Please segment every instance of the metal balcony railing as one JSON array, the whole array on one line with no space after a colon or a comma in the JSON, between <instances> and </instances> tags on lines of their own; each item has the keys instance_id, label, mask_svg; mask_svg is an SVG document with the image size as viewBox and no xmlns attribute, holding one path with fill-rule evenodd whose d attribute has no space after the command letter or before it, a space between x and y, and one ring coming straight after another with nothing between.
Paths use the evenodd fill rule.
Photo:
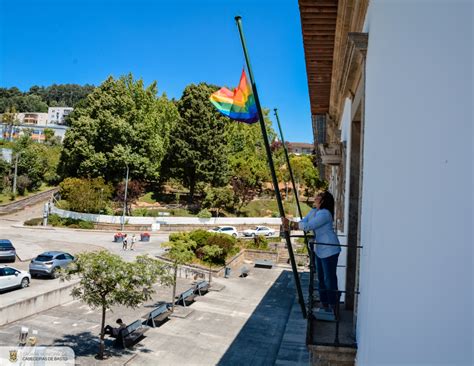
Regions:
<instances>
[{"instance_id":1,"label":"metal balcony railing","mask_svg":"<svg viewBox=\"0 0 474 366\"><path fill-rule=\"evenodd\" d=\"M345 335L343 340L340 339L340 330L342 322L347 334L347 328L353 329L353 323L352 312L348 311L344 311L346 317L342 320L341 304L339 299L334 308L335 322L329 322L316 319L312 311L317 302L315 296L319 288L315 285L317 276L317 272L315 256L316 255L313 249L313 245L308 244L307 247L310 259L310 268L308 292L307 305L308 320L307 337L306 341L307 345L314 345L357 348L357 343L354 336L350 342ZM363 248L362 246L357 246L341 244L317 243L317 245L348 247L355 248L359 250ZM356 289L352 291L340 290L326 290L327 292L334 291L338 291L338 300L342 293L352 293L356 297L361 293ZM305 235L291 235L292 238L304 238ZM306 234L306 238L311 242L312 235ZM329 333L332 329L334 335L332 338Z\"/></svg>"}]
</instances>

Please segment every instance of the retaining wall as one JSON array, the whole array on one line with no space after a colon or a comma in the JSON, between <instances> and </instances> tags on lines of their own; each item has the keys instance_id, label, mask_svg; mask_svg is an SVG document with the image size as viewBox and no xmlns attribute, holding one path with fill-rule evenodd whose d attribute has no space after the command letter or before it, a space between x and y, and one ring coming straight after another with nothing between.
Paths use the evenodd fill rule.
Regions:
<instances>
[{"instance_id":1,"label":"retaining wall","mask_svg":"<svg viewBox=\"0 0 474 366\"><path fill-rule=\"evenodd\" d=\"M10 304L0 308L0 326L6 324L16 321L49 309L62 304L72 301L73 299L70 294L71 290L78 281L72 283L67 285L26 299L20 300L16 303Z\"/></svg>"},{"instance_id":2,"label":"retaining wall","mask_svg":"<svg viewBox=\"0 0 474 366\"><path fill-rule=\"evenodd\" d=\"M2 205L0 205L0 215L12 213L19 211L23 209L27 206L31 206L40 202L44 202L50 199L53 194L58 191L58 188L54 188L28 197L27 197L17 201Z\"/></svg>"},{"instance_id":3,"label":"retaining wall","mask_svg":"<svg viewBox=\"0 0 474 366\"><path fill-rule=\"evenodd\" d=\"M162 231L164 226L168 225L178 229L182 226L198 228L224 225L245 226L267 225L278 229L281 223L281 218L263 217L227 217L209 218L187 217L151 217L125 216L125 224L130 225L153 225L160 224ZM116 216L95 214L81 213L60 209L51 204L50 208L50 212L65 218L79 219L96 223L120 225L123 220L122 216Z\"/></svg>"}]
</instances>

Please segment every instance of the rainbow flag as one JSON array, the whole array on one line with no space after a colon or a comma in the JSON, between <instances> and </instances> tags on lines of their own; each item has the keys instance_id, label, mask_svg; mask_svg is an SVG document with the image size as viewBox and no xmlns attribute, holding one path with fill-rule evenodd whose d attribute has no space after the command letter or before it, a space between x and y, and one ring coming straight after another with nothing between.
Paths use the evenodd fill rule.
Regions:
<instances>
[{"instance_id":1,"label":"rainbow flag","mask_svg":"<svg viewBox=\"0 0 474 366\"><path fill-rule=\"evenodd\" d=\"M257 122L259 120L254 97L251 86L248 84L245 70L243 70L238 87L233 92L226 88L222 88L210 96L210 100L220 113L234 120L250 124Z\"/></svg>"}]
</instances>

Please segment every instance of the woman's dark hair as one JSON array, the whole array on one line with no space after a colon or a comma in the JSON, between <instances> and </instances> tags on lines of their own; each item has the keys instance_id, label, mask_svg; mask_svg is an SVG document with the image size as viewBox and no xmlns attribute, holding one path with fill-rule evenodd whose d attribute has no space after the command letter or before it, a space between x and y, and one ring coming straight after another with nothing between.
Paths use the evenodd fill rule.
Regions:
<instances>
[{"instance_id":1,"label":"woman's dark hair","mask_svg":"<svg viewBox=\"0 0 474 366\"><path fill-rule=\"evenodd\" d=\"M319 193L318 192L318 196L321 198L320 205L320 209L327 209L331 214L334 219L334 217L335 203L333 195L328 191L323 191Z\"/></svg>"}]
</instances>

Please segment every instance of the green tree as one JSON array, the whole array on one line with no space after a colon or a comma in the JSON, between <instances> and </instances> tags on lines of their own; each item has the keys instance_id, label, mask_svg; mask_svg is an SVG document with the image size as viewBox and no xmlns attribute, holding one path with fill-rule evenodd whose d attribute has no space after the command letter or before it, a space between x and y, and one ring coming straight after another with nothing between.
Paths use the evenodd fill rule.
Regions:
<instances>
[{"instance_id":1,"label":"green tree","mask_svg":"<svg viewBox=\"0 0 474 366\"><path fill-rule=\"evenodd\" d=\"M17 117L17 110L15 106L10 106L12 107L6 107L6 109L2 117L2 121L5 125L8 132L8 138L10 142L13 140L13 132L14 126L18 125L19 121Z\"/></svg>"},{"instance_id":2,"label":"green tree","mask_svg":"<svg viewBox=\"0 0 474 366\"><path fill-rule=\"evenodd\" d=\"M10 182L11 164L6 161L7 160L0 159L0 192L1 192L8 186Z\"/></svg>"},{"instance_id":3,"label":"green tree","mask_svg":"<svg viewBox=\"0 0 474 366\"><path fill-rule=\"evenodd\" d=\"M194 251L196 247L196 242L192 241L187 235L181 238L164 244L164 246L169 248L167 255L172 261L173 271L173 280L172 303L172 312L174 312L175 299L176 295L176 288L177 278L178 266L191 262L194 257Z\"/></svg>"},{"instance_id":4,"label":"green tree","mask_svg":"<svg viewBox=\"0 0 474 366\"><path fill-rule=\"evenodd\" d=\"M29 90L27 94L38 95L46 103L50 106L74 107L91 93L96 88L92 85L86 84L82 86L77 84L54 84L47 87L32 86Z\"/></svg>"},{"instance_id":5,"label":"green tree","mask_svg":"<svg viewBox=\"0 0 474 366\"><path fill-rule=\"evenodd\" d=\"M297 187L302 183L305 187L305 194L307 198L312 197L317 189L321 189L325 186L325 182L322 180L320 178L318 169L314 165L310 156L304 155L290 155L290 162L293 174ZM286 163L284 166L285 176L287 176L288 181L290 180L288 168L287 168Z\"/></svg>"},{"instance_id":6,"label":"green tree","mask_svg":"<svg viewBox=\"0 0 474 366\"><path fill-rule=\"evenodd\" d=\"M48 106L39 96L35 95L12 95L8 97L0 97L0 113L6 112L10 109L15 108L17 112L39 112L43 113L48 111Z\"/></svg>"},{"instance_id":7,"label":"green tree","mask_svg":"<svg viewBox=\"0 0 474 366\"><path fill-rule=\"evenodd\" d=\"M112 196L113 188L111 184L106 184L102 177L90 179L67 178L62 182L60 184L60 190L61 198L67 200L72 211L90 213L99 213L108 208L108 203Z\"/></svg>"},{"instance_id":8,"label":"green tree","mask_svg":"<svg viewBox=\"0 0 474 366\"><path fill-rule=\"evenodd\" d=\"M237 207L238 211L262 191L263 183L270 180L270 173L268 165L267 157L259 124L248 125L241 123L233 122L226 125L225 138L227 142L227 152L229 160L231 183L234 193L238 200ZM265 124L270 141L274 140L276 135L271 126L271 122L268 116L268 110L264 110Z\"/></svg>"},{"instance_id":9,"label":"green tree","mask_svg":"<svg viewBox=\"0 0 474 366\"><path fill-rule=\"evenodd\" d=\"M207 245L201 248L203 255L203 260L208 263L209 267L209 284L211 284L212 276L212 267L215 262L218 261L223 252L223 249L217 245Z\"/></svg>"},{"instance_id":10,"label":"green tree","mask_svg":"<svg viewBox=\"0 0 474 366\"><path fill-rule=\"evenodd\" d=\"M118 182L123 179L126 163L130 168L130 176L137 180L157 182L160 174L161 163L168 148L170 131L180 118L175 105L164 96L157 97L156 82L145 88L142 80L135 81L131 74L116 80L110 77L83 100L69 117L71 128L66 132L60 165L60 172L63 177L95 177L102 176L108 181Z\"/></svg>"},{"instance_id":11,"label":"green tree","mask_svg":"<svg viewBox=\"0 0 474 366\"><path fill-rule=\"evenodd\" d=\"M81 300L93 309L97 308L101 309L101 328L98 358L103 360L104 352L104 331L106 315L106 311L117 305L136 308L144 302L150 300L152 295L155 291L153 285L158 281L165 285L171 284L171 278L161 262L155 259L145 256L138 256L134 262L125 262L119 256L103 250L98 252L89 252L79 254L74 262L60 275L63 280L69 280L73 277L79 276L80 281L71 292L73 298Z\"/></svg>"},{"instance_id":12,"label":"green tree","mask_svg":"<svg viewBox=\"0 0 474 366\"><path fill-rule=\"evenodd\" d=\"M53 129L49 128L45 128L43 132L45 136L45 142L47 142L53 138L55 134L55 131Z\"/></svg>"},{"instance_id":13,"label":"green tree","mask_svg":"<svg viewBox=\"0 0 474 366\"><path fill-rule=\"evenodd\" d=\"M56 184L59 179L57 172L61 147L59 146L52 146L32 141L28 135L23 135L16 143L13 150L15 155L19 153L18 166L18 175L24 175L28 177L30 181L30 185L26 188L30 190L35 190L39 188L43 182L50 184Z\"/></svg>"},{"instance_id":14,"label":"green tree","mask_svg":"<svg viewBox=\"0 0 474 366\"><path fill-rule=\"evenodd\" d=\"M209 96L217 90L216 86L201 83L197 85L191 84L186 87L181 98L177 103L178 110L181 117L180 122L174 126L171 134L172 138L172 144L163 165L163 171L167 177L171 177L179 179L185 187L189 189L188 203L193 202L194 197L198 183L209 183L215 186L223 186L228 180L228 167L226 149L226 141L223 136L226 118L219 114L215 108L209 101Z\"/></svg>"},{"instance_id":15,"label":"green tree","mask_svg":"<svg viewBox=\"0 0 474 366\"><path fill-rule=\"evenodd\" d=\"M205 197L202 203L202 206L216 211L216 217L219 217L219 211L222 209L229 211L233 211L235 207L236 201L238 200L234 193L232 189L228 187L220 187L214 188L210 187L205 190Z\"/></svg>"}]
</instances>

